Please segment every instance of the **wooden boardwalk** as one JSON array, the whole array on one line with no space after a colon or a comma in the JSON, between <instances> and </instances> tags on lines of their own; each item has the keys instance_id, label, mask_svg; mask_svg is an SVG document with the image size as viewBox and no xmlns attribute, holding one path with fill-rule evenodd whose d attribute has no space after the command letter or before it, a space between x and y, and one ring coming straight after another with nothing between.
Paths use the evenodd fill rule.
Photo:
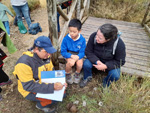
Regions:
<instances>
[{"instance_id":1,"label":"wooden boardwalk","mask_svg":"<svg viewBox=\"0 0 150 113\"><path fill-rule=\"evenodd\" d=\"M123 21L112 20L99 18L91 17L89 17L85 22L82 27L82 31L81 33L86 39L87 42L89 37L93 32L97 31L98 27L106 23L110 23L114 25L118 28L118 30L122 32L121 38L122 38L125 43L126 47L126 63L121 69L123 73L126 73L131 75L148 76L150 77L150 39L144 29L140 24L136 23L127 22Z\"/></svg>"}]
</instances>

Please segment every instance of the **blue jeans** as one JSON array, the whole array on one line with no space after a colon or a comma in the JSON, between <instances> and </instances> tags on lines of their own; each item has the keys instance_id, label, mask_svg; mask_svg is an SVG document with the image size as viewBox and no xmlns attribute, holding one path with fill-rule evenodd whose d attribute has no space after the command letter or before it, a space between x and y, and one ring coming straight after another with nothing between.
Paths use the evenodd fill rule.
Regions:
<instances>
[{"instance_id":1,"label":"blue jeans","mask_svg":"<svg viewBox=\"0 0 150 113\"><path fill-rule=\"evenodd\" d=\"M22 14L23 14L26 21L28 25L28 29L31 23L31 20L29 14L29 8L27 2L25 5L19 6L13 6L15 5L12 6L16 14L17 18L18 21L22 21Z\"/></svg>"},{"instance_id":2,"label":"blue jeans","mask_svg":"<svg viewBox=\"0 0 150 113\"><path fill-rule=\"evenodd\" d=\"M8 21L4 21L3 23L5 27L8 34L9 36L10 34L9 22Z\"/></svg>"},{"instance_id":3,"label":"blue jeans","mask_svg":"<svg viewBox=\"0 0 150 113\"><path fill-rule=\"evenodd\" d=\"M108 86L106 87L110 86L111 82L116 81L120 78L120 68L116 68L118 69L113 69L108 71L108 73L107 77L104 78L103 83L103 87L104 87ZM86 59L83 64L84 76L83 80L84 78L84 80L88 78L86 77L92 77L92 72L93 64L87 59Z\"/></svg>"}]
</instances>

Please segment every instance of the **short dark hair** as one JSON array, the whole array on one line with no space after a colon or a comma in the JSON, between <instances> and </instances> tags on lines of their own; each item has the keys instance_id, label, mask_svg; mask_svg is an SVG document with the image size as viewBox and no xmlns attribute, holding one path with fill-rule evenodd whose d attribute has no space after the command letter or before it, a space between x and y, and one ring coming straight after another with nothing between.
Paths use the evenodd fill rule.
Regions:
<instances>
[{"instance_id":1,"label":"short dark hair","mask_svg":"<svg viewBox=\"0 0 150 113\"><path fill-rule=\"evenodd\" d=\"M81 21L78 19L74 19L70 20L68 27L75 27L80 31L82 26Z\"/></svg>"},{"instance_id":2,"label":"short dark hair","mask_svg":"<svg viewBox=\"0 0 150 113\"><path fill-rule=\"evenodd\" d=\"M111 39L117 38L118 29L116 28L117 27L111 24L103 24L103 25L99 27L99 29L103 34L106 40Z\"/></svg>"},{"instance_id":3,"label":"short dark hair","mask_svg":"<svg viewBox=\"0 0 150 113\"><path fill-rule=\"evenodd\" d=\"M38 47L34 44L33 45L31 49L35 49L37 47L40 52L43 48L39 47Z\"/></svg>"}]
</instances>

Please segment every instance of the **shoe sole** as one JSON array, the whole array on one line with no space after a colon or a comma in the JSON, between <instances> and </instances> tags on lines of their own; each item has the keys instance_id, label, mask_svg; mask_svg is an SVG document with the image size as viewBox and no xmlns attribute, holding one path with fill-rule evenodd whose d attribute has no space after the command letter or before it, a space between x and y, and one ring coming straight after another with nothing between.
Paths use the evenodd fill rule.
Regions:
<instances>
[{"instance_id":1,"label":"shoe sole","mask_svg":"<svg viewBox=\"0 0 150 113\"><path fill-rule=\"evenodd\" d=\"M44 112L45 113L53 113L57 110L55 108L54 110L50 112L46 112L43 110L41 109L43 108L39 108L36 104L36 108Z\"/></svg>"}]
</instances>

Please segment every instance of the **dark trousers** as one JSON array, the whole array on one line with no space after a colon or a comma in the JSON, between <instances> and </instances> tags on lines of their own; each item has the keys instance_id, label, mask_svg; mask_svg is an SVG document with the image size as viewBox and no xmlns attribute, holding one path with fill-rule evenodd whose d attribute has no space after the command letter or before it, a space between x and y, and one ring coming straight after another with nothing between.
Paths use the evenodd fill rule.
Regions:
<instances>
[{"instance_id":1,"label":"dark trousers","mask_svg":"<svg viewBox=\"0 0 150 113\"><path fill-rule=\"evenodd\" d=\"M30 93L25 97L28 101L29 100L37 102L37 106L40 108L51 107L52 105L57 103L57 101L45 99L44 98L40 98L36 97L36 93L34 94L35 93Z\"/></svg>"},{"instance_id":2,"label":"dark trousers","mask_svg":"<svg viewBox=\"0 0 150 113\"><path fill-rule=\"evenodd\" d=\"M0 67L0 83L5 82L6 82L10 79L9 78L6 73L2 70L2 67Z\"/></svg>"}]
</instances>

